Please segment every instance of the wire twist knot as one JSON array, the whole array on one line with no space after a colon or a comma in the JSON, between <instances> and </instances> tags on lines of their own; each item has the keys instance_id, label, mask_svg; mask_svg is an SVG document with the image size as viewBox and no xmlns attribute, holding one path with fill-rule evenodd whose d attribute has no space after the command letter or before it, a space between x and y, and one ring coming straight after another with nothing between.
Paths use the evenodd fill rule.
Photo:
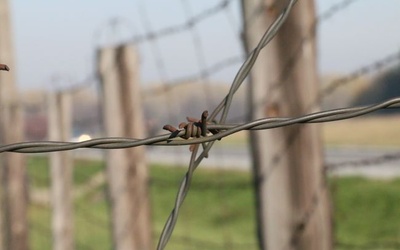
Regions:
<instances>
[{"instance_id":1,"label":"wire twist knot","mask_svg":"<svg viewBox=\"0 0 400 250\"><path fill-rule=\"evenodd\" d=\"M197 138L202 136L206 136L209 131L213 134L217 134L219 132L216 130L208 130L206 125L210 123L208 121L207 123L208 112L207 110L202 113L201 118L200 120L196 119L197 118L188 117L186 118L188 122L188 123L184 122L180 123L177 128L173 126L168 124L162 127L165 130L169 131L173 134L171 135L176 135L181 131L185 131L184 135L179 136L184 139L188 139L193 137Z\"/></svg>"}]
</instances>

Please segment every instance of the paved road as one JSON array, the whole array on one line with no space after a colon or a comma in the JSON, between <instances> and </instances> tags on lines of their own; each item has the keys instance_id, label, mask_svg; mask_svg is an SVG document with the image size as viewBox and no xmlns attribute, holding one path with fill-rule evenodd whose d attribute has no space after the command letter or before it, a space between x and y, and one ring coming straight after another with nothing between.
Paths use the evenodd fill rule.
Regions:
<instances>
[{"instance_id":1,"label":"paved road","mask_svg":"<svg viewBox=\"0 0 400 250\"><path fill-rule=\"evenodd\" d=\"M251 164L249 149L244 147L239 147L229 148L216 145L211 151L208 159L204 159L200 167L205 168L235 169L249 172ZM346 147L346 148L327 149L325 152L325 163L330 164L334 164L375 158L387 154L400 153L400 149L363 148ZM337 169L331 171L332 174L339 175L359 175L377 178L388 178L396 176L400 176L400 160L392 160L381 164L377 164L366 167L356 166L348 166ZM153 163L170 164L180 166L187 166L190 157L190 153L186 145L181 147L147 147L147 157L149 161ZM102 151L98 150L84 150L75 151L76 157L97 158L102 158Z\"/></svg>"}]
</instances>

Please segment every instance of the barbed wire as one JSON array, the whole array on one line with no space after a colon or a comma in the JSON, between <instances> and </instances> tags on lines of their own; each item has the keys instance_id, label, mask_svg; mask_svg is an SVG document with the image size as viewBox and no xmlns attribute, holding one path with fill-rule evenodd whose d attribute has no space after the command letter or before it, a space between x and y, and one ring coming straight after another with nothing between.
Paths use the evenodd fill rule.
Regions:
<instances>
[{"instance_id":1,"label":"barbed wire","mask_svg":"<svg viewBox=\"0 0 400 250\"><path fill-rule=\"evenodd\" d=\"M174 89L179 86L195 84L202 79L207 78L221 71L226 68L230 67L239 63L243 61L243 56L237 55L238 56L233 56L222 60L214 64L208 68L204 69L198 73L192 74L166 81L162 88L152 89L144 92L144 96L158 95L163 94Z\"/></svg>"},{"instance_id":2,"label":"barbed wire","mask_svg":"<svg viewBox=\"0 0 400 250\"><path fill-rule=\"evenodd\" d=\"M131 39L126 41L126 43L131 43L138 44L146 42L152 42L151 50L154 56L159 74L165 84L164 85L175 84L179 85L184 84L190 81L195 81L213 74L240 61L241 57L232 57L216 63L213 67L203 70L196 74L192 74L167 81L167 77L164 63L160 56L160 50L158 46L155 42L155 40L179 33L185 32L193 29L197 25L208 18L209 18L228 8L233 0L222 0L217 4L187 19L185 23L170 26L157 31L151 31L149 19L143 5L139 14L144 25L149 32L145 34L135 36ZM82 90L83 89L94 85L99 79L97 72L95 72L87 75L80 81L72 85L60 88L55 91L60 92L69 92L73 94ZM9 70L8 65L1 64L1 70ZM173 88L169 86L164 88L163 88L166 92ZM115 24L120 18L116 19L115 18L110 21ZM154 90L155 94L163 93L158 89ZM130 23L125 20L122 20L126 23ZM150 95L151 91L145 94ZM109 67L110 72L113 67Z\"/></svg>"},{"instance_id":3,"label":"barbed wire","mask_svg":"<svg viewBox=\"0 0 400 250\"><path fill-rule=\"evenodd\" d=\"M226 68L236 64L242 61L244 57L243 55L239 55L227 58L216 63L210 67L193 74L188 75L169 80L165 80L166 78L165 65L159 57L159 49L157 45L153 44L151 47L156 59L156 62L159 74L161 75L165 86L161 88L154 89L145 93L145 95L160 94L171 90L180 85L187 84L193 84L197 81L203 78L206 78ZM135 43L154 42L154 40L170 35L191 30L199 23L227 8L233 0L224 0L214 6L205 10L197 15L189 18L186 24L171 26L155 32L149 32L145 35L141 35L133 38L131 42ZM343 1L333 5L325 11L322 12L314 21L313 28L309 31L309 35L303 39L302 43L314 37L315 35L315 27L322 21L328 20L340 12L344 10L358 0L343 0ZM97 74L90 74L85 79L74 85L60 90L60 91L77 92L83 88L91 85L98 79ZM288 61L281 75L286 76L285 72L290 72L293 65L301 49L301 45ZM140 13L147 30L151 30L145 10L140 12ZM261 3L259 10L266 8L265 3ZM393 57L387 59L394 61ZM193 26L188 24L193 22ZM343 83L348 81L343 80ZM257 15L258 12L253 14ZM358 76L354 76L356 79Z\"/></svg>"},{"instance_id":4,"label":"barbed wire","mask_svg":"<svg viewBox=\"0 0 400 250\"><path fill-rule=\"evenodd\" d=\"M286 19L291 9L297 1L295 0L291 0L286 7L272 24L268 28L257 46L249 55L239 70L234 79L228 94L220 104L215 108L210 117L206 118L206 122L202 123L203 129L202 133L203 137L207 132L203 130L206 129L207 121L214 121L217 115L222 111L221 117L218 123L224 123L226 119L232 100L234 94L240 86L249 73L255 62L261 50L270 42ZM164 249L174 229L179 213L179 209L185 198L189 189L193 172L205 157L208 157L208 153L215 142L215 140L203 145L203 151L197 158L197 153L199 148L198 144L194 146L187 172L181 183L176 199L175 205L164 227L157 246L157 250ZM202 115L202 121L204 117Z\"/></svg>"},{"instance_id":5,"label":"barbed wire","mask_svg":"<svg viewBox=\"0 0 400 250\"><path fill-rule=\"evenodd\" d=\"M334 5L315 19L313 24L308 34L299 43L298 47L290 58L286 62L278 78L279 80L272 84L267 93L271 93L275 88L282 87L281 82L285 83L287 79L292 72L301 53L303 44L309 40L315 37L317 24L324 20L327 20L331 18L337 13L344 10L356 1L354 0L345 0L338 4ZM334 81L326 88L318 94L316 100L309 105L305 110L311 109L321 101L325 97L333 93L338 87L350 82L362 76L385 67L389 64L394 62L400 58L400 53L396 52L386 57L371 64L364 66L348 75ZM310 208L306 210L302 218L296 227L294 227L289 248L291 249L298 241L303 232L306 228L318 205L319 205L320 195L327 187L322 187L318 190L316 190L315 194L311 196L311 204ZM296 131L295 129L285 142L282 150L278 150L274 157L272 157L272 160L275 164L282 156L284 151L294 142ZM263 179L268 178L276 167L271 167L265 176L257 177ZM261 105L267 100L269 96L267 96L256 105Z\"/></svg>"},{"instance_id":6,"label":"barbed wire","mask_svg":"<svg viewBox=\"0 0 400 250\"><path fill-rule=\"evenodd\" d=\"M296 65L296 63L300 57L303 50L304 44L313 39L315 39L317 26L322 22L329 20L342 11L343 11L358 0L344 0L336 4L335 4L330 7L325 11L324 11L318 16L314 19L312 24L304 37L302 37L296 48L291 56L285 61L281 71L278 76L277 80L269 86L269 88L266 92L270 94L265 97L263 101L267 100L269 98L273 90L277 89L282 87L282 84L286 84ZM334 91L328 93L324 96L328 95Z\"/></svg>"},{"instance_id":7,"label":"barbed wire","mask_svg":"<svg viewBox=\"0 0 400 250\"><path fill-rule=\"evenodd\" d=\"M200 75L200 79L202 82L202 87L206 101L205 104L212 105L213 105L213 92L207 75L202 74L205 70L207 68L206 55L205 57L203 42L196 27L194 25L190 30L193 44L195 48L196 59L198 70L199 68ZM192 11L192 9L189 3L190 2L184 1L186 0L181 0L181 4L183 7L187 16L191 15Z\"/></svg>"},{"instance_id":8,"label":"barbed wire","mask_svg":"<svg viewBox=\"0 0 400 250\"><path fill-rule=\"evenodd\" d=\"M369 64L364 65L345 76L337 79L331 82L321 93L319 97L320 100L329 95L333 93L336 89L357 79L361 77L383 69L389 65L400 61L400 51L398 50L388 55Z\"/></svg>"},{"instance_id":9,"label":"barbed wire","mask_svg":"<svg viewBox=\"0 0 400 250\"><path fill-rule=\"evenodd\" d=\"M249 73L257 58L259 52L265 47L275 34L286 18L292 7L297 1L291 0L276 21L270 26L258 45L251 53L240 69L233 82L230 90L228 94L212 113L208 120L212 121L222 112L219 122L216 124L207 124L206 131L217 130L218 133L207 136L201 136L197 138L191 138L186 140L178 138L188 133L186 129L178 129L176 133L170 133L143 139L121 138L100 138L78 143L49 141L45 142L24 142L5 145L0 147L0 152L35 153L51 152L84 148L111 149L117 149L148 145L176 146L177 145L195 145L191 158L188 170L180 186L176 199L175 206L160 237L160 240L157 249L163 249L166 245L172 233L179 214L179 209L183 202L189 189L193 173L202 160L208 153L216 140L221 139L234 133L244 130L254 130L278 128L298 124L328 122L352 118L382 109L394 107L398 108L400 103L400 98L394 98L378 104L361 107L356 107L330 110L313 113L293 118L265 118L241 124L225 124L225 122L233 96ZM203 152L197 157L200 143L204 143ZM307 222L312 215L314 210L309 210L312 212L306 214ZM169 33L165 31L164 35ZM374 68L379 67L376 64ZM303 229L307 223L305 223Z\"/></svg>"},{"instance_id":10,"label":"barbed wire","mask_svg":"<svg viewBox=\"0 0 400 250\"><path fill-rule=\"evenodd\" d=\"M346 0L331 7L315 19L307 35L301 39L297 47L292 55L285 63L283 69L278 76L277 81L270 86L267 91L268 95L255 105L263 105L266 100L268 100L273 90L282 87L282 85L288 82L287 80L292 72L301 53L304 43L315 37L317 24L324 20L327 20L331 18L337 13L344 10L356 1ZM361 76L368 73L382 68L399 58L399 52L394 55L391 55L376 63L363 67L352 74L333 82L323 91L318 94L316 100L308 105L304 112L307 112L314 107L325 97L331 94L336 88ZM326 188L324 185L316 190L315 194L311 196L311 206L304 213L302 218L293 229L290 240L289 249L297 245L302 234L303 233L316 210L321 198L320 195ZM283 154L294 141L298 130L293 130L284 142L284 146L271 159L271 163L273 167L269 168L267 172L256 178L258 179L264 179L265 182L277 168L278 164L273 164L279 161Z\"/></svg>"},{"instance_id":11,"label":"barbed wire","mask_svg":"<svg viewBox=\"0 0 400 250\"><path fill-rule=\"evenodd\" d=\"M183 32L189 30L194 26L206 19L218 13L228 7L233 0L223 0L214 6L210 8L205 10L198 14L190 18L185 22L181 24L167 27L157 31L148 33L143 35L138 35L133 38L130 42L137 44L152 40L153 40L168 36Z\"/></svg>"},{"instance_id":12,"label":"barbed wire","mask_svg":"<svg viewBox=\"0 0 400 250\"><path fill-rule=\"evenodd\" d=\"M190 138L186 140L179 138L187 133L185 129L179 129L175 133L171 133L150 137L143 139L135 139L124 137L110 137L94 139L81 142L44 141L21 142L0 146L0 153L6 152L25 153L41 153L71 150L82 148L109 149L121 149L146 145L164 146L193 145L193 144L206 143L221 139L228 136L243 130L261 130L270 129L288 126L296 124L313 123L319 123L336 121L358 117L381 109L394 108L400 108L400 96L375 105L336 109L318 112L292 118L277 117L273 118L264 118L249 122L240 124L211 124L207 125L207 130L219 130L217 134L195 138Z\"/></svg>"},{"instance_id":13,"label":"barbed wire","mask_svg":"<svg viewBox=\"0 0 400 250\"><path fill-rule=\"evenodd\" d=\"M355 160L336 163L325 164L325 167L326 171L334 171L338 169L351 167L352 168L359 168L376 167L376 165L379 165L394 161L400 160L400 152L397 152L393 153L389 153L377 156L364 159ZM396 166L396 167L400 167L400 166Z\"/></svg>"},{"instance_id":14,"label":"barbed wire","mask_svg":"<svg viewBox=\"0 0 400 250\"><path fill-rule=\"evenodd\" d=\"M316 99L309 107L310 108L317 104L325 97L333 93L337 88L353 81L360 77L382 69L387 66L399 60L400 60L400 54L398 51L367 65L365 65L343 77L333 81L322 91L321 91ZM295 246L298 242L299 237L301 236L316 210L316 209L320 202L322 193L327 189L327 185L320 185L319 191L317 189L311 199L312 204L310 207L304 214L301 220L293 230L289 249ZM400 159L400 153L396 153L394 154L388 154L372 158L333 164L326 164L323 170L332 172L337 169L351 166L352 167L368 167L374 164L382 164L386 162L393 161ZM285 147L276 154L275 161L279 159L284 151L287 149L294 140L294 136L291 135ZM271 169L267 175L267 178L275 168L271 168Z\"/></svg>"},{"instance_id":15,"label":"barbed wire","mask_svg":"<svg viewBox=\"0 0 400 250\"><path fill-rule=\"evenodd\" d=\"M300 55L303 48L304 43L310 40L315 38L316 34L316 29L319 24L332 18L336 15L343 11L358 0L344 0L333 5L316 17L313 21L313 23L305 36L301 38L297 48L295 49L293 54L284 63L283 68L279 74L278 79L268 87L267 93L271 93L275 89L282 87L282 82L288 82L284 81L289 77L293 70ZM353 79L355 79L361 75L358 70L354 72L354 76L342 79L343 83L337 83L340 81L336 81L332 83L332 90L327 89L325 94L322 94L316 102L319 102L322 98L327 96L333 92L339 86L349 82ZM249 16L252 18L243 20L245 24L245 26L261 13L261 11L269 7L263 2L261 2L259 7L255 8L255 12ZM264 97L259 102L254 104L255 106L262 105L267 100L269 96ZM248 120L248 115L247 114L235 117L234 119L243 119ZM242 36L244 42L244 33L243 31ZM356 77L356 73L359 74Z\"/></svg>"}]
</instances>

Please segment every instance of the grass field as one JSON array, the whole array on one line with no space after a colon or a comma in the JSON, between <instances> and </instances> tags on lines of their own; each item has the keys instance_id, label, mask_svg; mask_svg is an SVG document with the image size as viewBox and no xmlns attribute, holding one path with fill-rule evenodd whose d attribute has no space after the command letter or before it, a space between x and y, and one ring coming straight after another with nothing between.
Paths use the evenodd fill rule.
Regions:
<instances>
[{"instance_id":1,"label":"grass field","mask_svg":"<svg viewBox=\"0 0 400 250\"><path fill-rule=\"evenodd\" d=\"M184 204L181 209L180 215L176 228L167 249L256 249L254 201L250 174L241 172L208 170L199 169L196 173L190 191ZM335 239L337 243L336 249L400 249L400 179L388 181L369 180L355 177L349 178L342 177L330 179L330 185L333 197L335 212ZM94 189L84 197L74 201L76 242L77 249L112 249L111 242L109 211L104 185ZM180 181L184 173L184 169L171 167L151 166L151 196L154 237L155 242L173 205L176 192ZM30 240L32 249L51 249L50 216L50 209L48 204L36 204L32 202L29 210L30 226ZM49 187L47 160L42 157L29 158L29 178L32 190ZM74 185L78 186L86 181L94 174L102 170L102 162L77 161L74 176Z\"/></svg>"},{"instance_id":2,"label":"grass field","mask_svg":"<svg viewBox=\"0 0 400 250\"><path fill-rule=\"evenodd\" d=\"M338 121L321 124L321 132L324 143L328 146L342 146L346 145L357 146L392 147L400 147L400 130L398 126L400 119L400 115L396 115L392 116L368 116L355 118L347 120ZM222 145L239 146L246 146L248 142L248 131L242 131L225 138L220 142Z\"/></svg>"},{"instance_id":3,"label":"grass field","mask_svg":"<svg viewBox=\"0 0 400 250\"><path fill-rule=\"evenodd\" d=\"M327 145L336 146L346 145L365 146L394 147L400 147L400 130L398 124L400 121L400 116L371 116L356 118L348 120L339 121L328 123L324 123L322 127L324 141Z\"/></svg>"}]
</instances>

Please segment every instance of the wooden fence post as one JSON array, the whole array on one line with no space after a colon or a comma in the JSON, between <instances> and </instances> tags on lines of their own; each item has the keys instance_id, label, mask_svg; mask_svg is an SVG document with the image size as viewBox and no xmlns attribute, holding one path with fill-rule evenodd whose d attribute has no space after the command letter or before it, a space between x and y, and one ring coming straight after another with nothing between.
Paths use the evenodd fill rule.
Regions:
<instances>
[{"instance_id":1,"label":"wooden fence post","mask_svg":"<svg viewBox=\"0 0 400 250\"><path fill-rule=\"evenodd\" d=\"M73 201L72 192L73 170L73 161L71 157L71 152L67 151L63 151L61 152L54 152L50 154L51 186L51 191L52 197L51 201L52 207L52 219L53 249L58 250L70 250L74 249L73 225ZM69 92L62 93L49 93L48 99L49 125L49 139L55 141L69 141L71 137L71 97Z\"/></svg>"},{"instance_id":2,"label":"wooden fence post","mask_svg":"<svg viewBox=\"0 0 400 250\"><path fill-rule=\"evenodd\" d=\"M322 145L318 125L300 125L277 129L251 132L251 142L253 158L255 184L258 210L258 227L261 249L294 249L321 250L332 249L332 230L329 197L325 184L323 165ZM250 96L250 111L252 120L264 117L293 117L318 110L314 104L317 100L319 87L317 79L316 46L315 37L304 40L314 28L315 13L313 0L303 0L297 2L289 16L276 36L261 53L251 73ZM255 47L265 30L276 18L281 12L287 1L268 0L256 1L248 1L243 0L242 4L245 23L245 44L247 51ZM262 11L256 9L264 4ZM296 54L299 48L301 53Z\"/></svg>"},{"instance_id":3,"label":"wooden fence post","mask_svg":"<svg viewBox=\"0 0 400 250\"><path fill-rule=\"evenodd\" d=\"M27 209L28 201L26 165L24 156L16 153L3 153L2 180L4 191L2 199L4 198L2 202L5 210L4 218L5 228L5 249L16 250L24 250L28 249L28 232ZM7 105L3 103L3 109L1 113L2 125L2 136L6 144L14 143L23 141L23 121L22 104L15 102L15 103Z\"/></svg>"},{"instance_id":4,"label":"wooden fence post","mask_svg":"<svg viewBox=\"0 0 400 250\"><path fill-rule=\"evenodd\" d=\"M15 250L24 250L28 249L27 197L25 157L21 154L13 153L2 153L0 156L0 175L1 186L0 225L0 249ZM23 120L22 107L18 99L17 89L15 85L15 69L12 40L11 21L8 0L0 0L0 63L6 64L11 68L11 72L0 71L0 144L8 144L23 141Z\"/></svg>"},{"instance_id":5,"label":"wooden fence post","mask_svg":"<svg viewBox=\"0 0 400 250\"><path fill-rule=\"evenodd\" d=\"M113 233L115 249L120 250L141 250L151 249L151 232L148 181L148 173L143 147L107 151L107 172L112 214ZM124 45L116 48L106 48L99 51L99 70L101 79L104 105L103 106L106 136L114 136L134 138L142 138L145 134L143 113L142 115L137 53L131 45Z\"/></svg>"}]
</instances>

